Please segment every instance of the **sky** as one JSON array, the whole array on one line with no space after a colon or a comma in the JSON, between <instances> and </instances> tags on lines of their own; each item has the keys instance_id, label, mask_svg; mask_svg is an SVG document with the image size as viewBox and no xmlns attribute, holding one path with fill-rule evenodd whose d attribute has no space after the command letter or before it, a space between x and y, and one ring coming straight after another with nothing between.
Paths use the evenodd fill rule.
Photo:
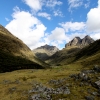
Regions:
<instances>
[{"instance_id":1,"label":"sky","mask_svg":"<svg viewBox=\"0 0 100 100\"><path fill-rule=\"evenodd\" d=\"M77 36L81 37L82 38L87 35L91 36L94 39L100 39L100 0L8 0L1 0L0 5L0 24L2 25L6 28L14 35L20 39L26 44L30 47L29 48L33 50L34 49L40 46L42 46L46 44L56 46L60 49L64 48L66 43L67 43L72 39Z\"/></svg>"}]
</instances>

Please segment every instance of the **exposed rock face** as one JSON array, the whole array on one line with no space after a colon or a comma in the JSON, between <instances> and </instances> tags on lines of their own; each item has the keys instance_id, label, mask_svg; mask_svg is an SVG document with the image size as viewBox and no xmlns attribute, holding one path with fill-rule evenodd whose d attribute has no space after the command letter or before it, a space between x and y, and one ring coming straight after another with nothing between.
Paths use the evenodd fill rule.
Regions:
<instances>
[{"instance_id":1,"label":"exposed rock face","mask_svg":"<svg viewBox=\"0 0 100 100\"><path fill-rule=\"evenodd\" d=\"M46 44L46 45L39 47L33 50L33 51L38 58L42 60L46 60L47 58L51 56L58 51L60 50L55 46L51 46Z\"/></svg>"},{"instance_id":2,"label":"exposed rock face","mask_svg":"<svg viewBox=\"0 0 100 100\"><path fill-rule=\"evenodd\" d=\"M85 36L82 40L80 37L76 37L71 41L64 46L67 47L65 48L74 46L83 47L90 44L91 43L95 42L94 41L91 37L87 35L88 36Z\"/></svg>"}]
</instances>

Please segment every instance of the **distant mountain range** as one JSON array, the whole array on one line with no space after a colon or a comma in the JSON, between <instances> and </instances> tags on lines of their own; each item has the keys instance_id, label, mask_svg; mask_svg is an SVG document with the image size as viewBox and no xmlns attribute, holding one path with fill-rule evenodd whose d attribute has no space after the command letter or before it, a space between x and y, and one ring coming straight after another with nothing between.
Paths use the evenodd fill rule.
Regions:
<instances>
[{"instance_id":1,"label":"distant mountain range","mask_svg":"<svg viewBox=\"0 0 100 100\"><path fill-rule=\"evenodd\" d=\"M19 39L13 35L6 29L1 25L0 26L0 72L11 71L17 69L33 68L43 68L47 65L45 63L38 59L28 47L26 44L25 44Z\"/></svg>"},{"instance_id":2,"label":"distant mountain range","mask_svg":"<svg viewBox=\"0 0 100 100\"><path fill-rule=\"evenodd\" d=\"M81 47L79 48L85 47L85 46L90 44L94 42L94 41L91 37L87 35L88 36L85 36L82 40L80 37L76 37L64 46L67 47L65 48L76 46Z\"/></svg>"},{"instance_id":3,"label":"distant mountain range","mask_svg":"<svg viewBox=\"0 0 100 100\"><path fill-rule=\"evenodd\" d=\"M55 46L51 46L46 44L46 45L39 47L33 50L33 51L38 58L44 61L48 59L53 56L53 55L58 53L62 51L60 50L59 52L59 49ZM75 48L76 51L77 49L77 51L81 49L79 48L82 48L94 42L94 41L91 37L87 35L88 36L85 36L82 40L80 37L76 37L70 41L70 42L65 45L65 47L66 49Z\"/></svg>"},{"instance_id":4,"label":"distant mountain range","mask_svg":"<svg viewBox=\"0 0 100 100\"><path fill-rule=\"evenodd\" d=\"M37 48L32 51L30 50L26 44L25 44L19 39L13 35L6 29L1 25L0 26L0 72L12 71L15 70L21 69L38 68L48 68L48 64L53 65L65 65L73 63L80 63L84 65L99 64L100 64L100 40L95 41L89 36L88 35L86 36L82 39L80 37L76 37L68 43L66 44L64 49L60 50L55 46L45 45ZM48 63L45 63L46 61ZM43 62L44 60L45 62Z\"/></svg>"},{"instance_id":5,"label":"distant mountain range","mask_svg":"<svg viewBox=\"0 0 100 100\"><path fill-rule=\"evenodd\" d=\"M48 59L48 57L52 56L54 54L58 51L60 50L55 46L51 46L46 44L46 45L39 47L33 50L33 51L38 58L42 60L44 60Z\"/></svg>"}]
</instances>

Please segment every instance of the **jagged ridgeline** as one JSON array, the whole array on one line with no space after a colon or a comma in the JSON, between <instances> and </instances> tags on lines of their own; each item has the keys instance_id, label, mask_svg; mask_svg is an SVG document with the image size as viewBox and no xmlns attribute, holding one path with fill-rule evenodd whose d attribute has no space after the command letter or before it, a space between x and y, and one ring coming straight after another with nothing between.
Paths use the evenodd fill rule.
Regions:
<instances>
[{"instance_id":1,"label":"jagged ridgeline","mask_svg":"<svg viewBox=\"0 0 100 100\"><path fill-rule=\"evenodd\" d=\"M76 46L80 48L82 48L94 42L94 41L91 37L87 35L88 36L85 36L82 40L80 37L76 37L64 46L67 47L65 48Z\"/></svg>"},{"instance_id":2,"label":"jagged ridgeline","mask_svg":"<svg viewBox=\"0 0 100 100\"><path fill-rule=\"evenodd\" d=\"M1 25L0 26L0 72L10 71L19 69L34 68L44 68L48 66L48 65L43 62L36 57L33 52L29 49L27 45L26 45L19 39L13 35L5 28Z\"/></svg>"}]
</instances>

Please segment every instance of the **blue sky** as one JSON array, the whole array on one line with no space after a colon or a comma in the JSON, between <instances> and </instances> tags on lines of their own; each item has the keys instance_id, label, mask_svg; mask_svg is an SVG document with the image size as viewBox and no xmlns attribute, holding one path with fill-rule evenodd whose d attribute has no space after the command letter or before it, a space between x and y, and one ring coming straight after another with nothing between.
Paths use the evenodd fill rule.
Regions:
<instances>
[{"instance_id":1,"label":"blue sky","mask_svg":"<svg viewBox=\"0 0 100 100\"><path fill-rule=\"evenodd\" d=\"M82 39L85 35L89 35L96 40L100 38L100 0L12 0L6 1L8 0L2 0L0 3L0 24L7 28L9 31L20 39L32 49L46 44L58 46L57 47L60 49L64 48L65 44L66 43L67 43L76 36L80 36Z\"/></svg>"}]
</instances>

